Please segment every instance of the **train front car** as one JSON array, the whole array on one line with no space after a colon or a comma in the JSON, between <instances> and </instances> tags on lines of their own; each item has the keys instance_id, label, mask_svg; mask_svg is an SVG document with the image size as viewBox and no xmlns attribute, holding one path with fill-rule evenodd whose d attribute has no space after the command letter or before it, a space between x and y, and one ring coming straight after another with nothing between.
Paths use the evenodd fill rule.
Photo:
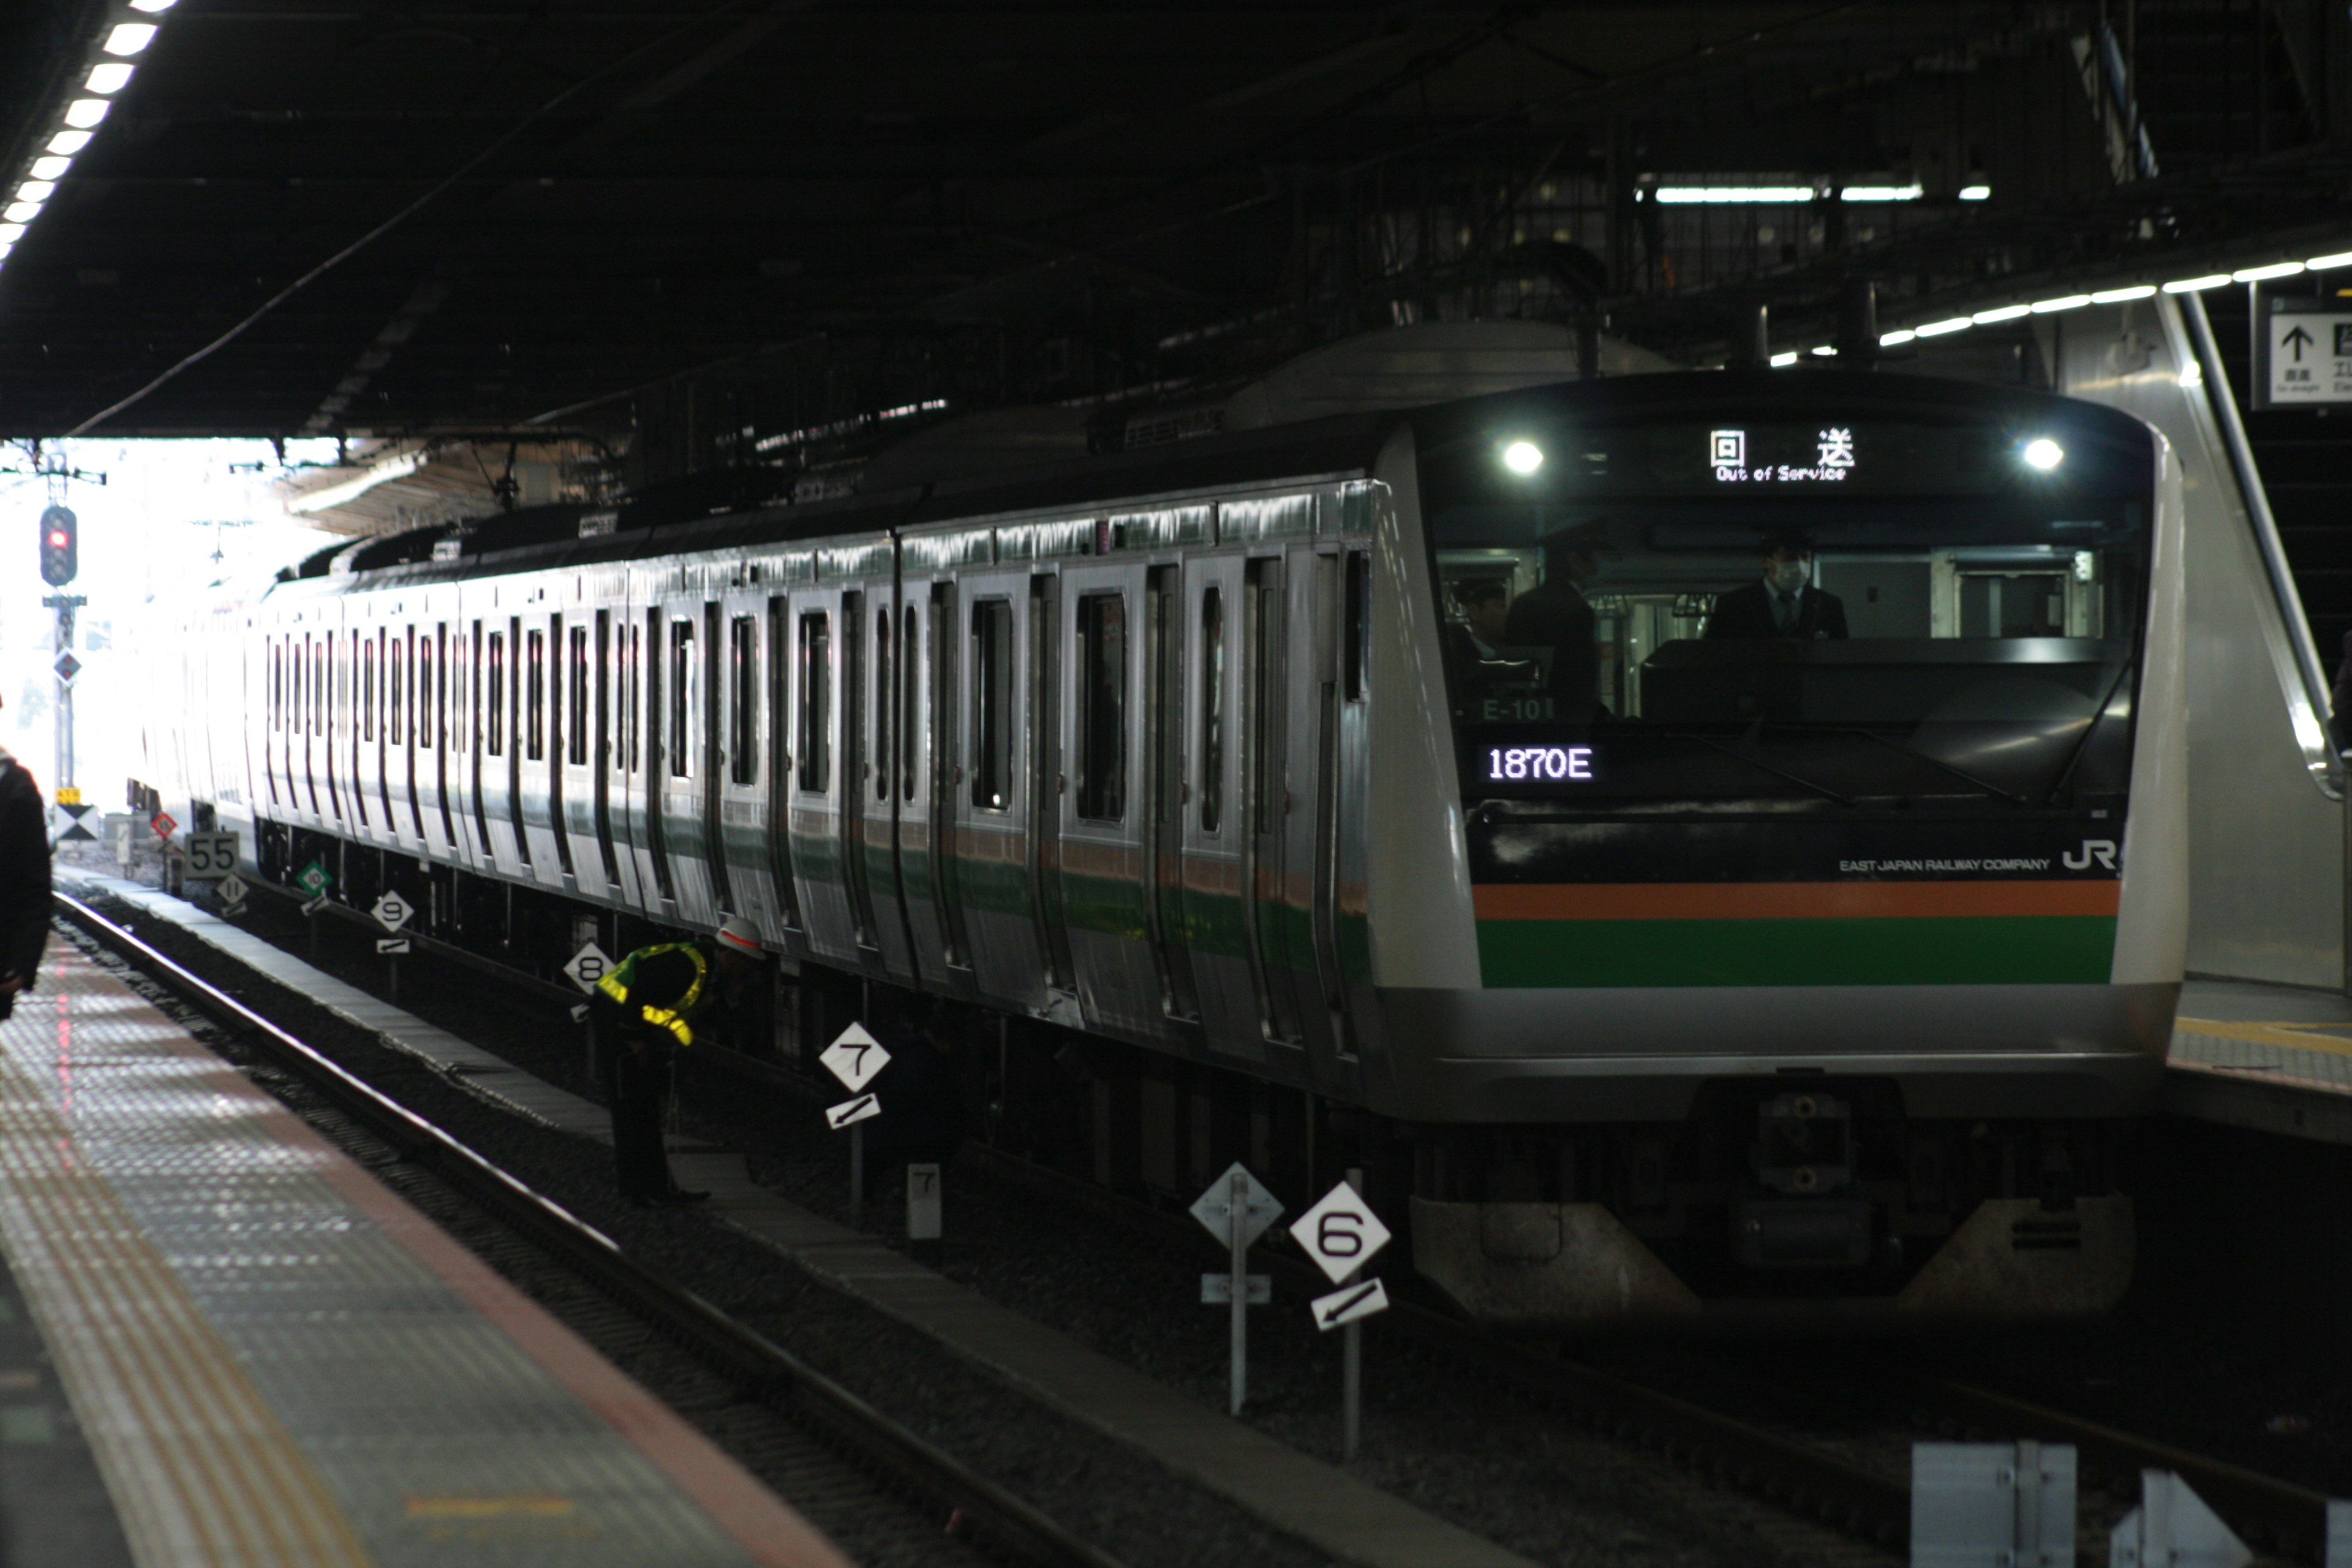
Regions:
<instances>
[{"instance_id":1,"label":"train front car","mask_svg":"<svg viewBox=\"0 0 2352 1568\"><path fill-rule=\"evenodd\" d=\"M2128 416L2065 398L1942 381L1834 373L1649 376L1486 399L1422 415L1388 452L1396 637L1382 640L1370 889L1381 1037L1368 1061L1370 1099L1414 1134L1413 1242L1419 1268L1483 1321L1536 1327L2053 1320L2104 1312L2129 1283L2134 1226L2117 1179L2121 1138L2154 1104L2182 972L2186 900L2179 469L2159 435Z\"/></svg>"}]
</instances>

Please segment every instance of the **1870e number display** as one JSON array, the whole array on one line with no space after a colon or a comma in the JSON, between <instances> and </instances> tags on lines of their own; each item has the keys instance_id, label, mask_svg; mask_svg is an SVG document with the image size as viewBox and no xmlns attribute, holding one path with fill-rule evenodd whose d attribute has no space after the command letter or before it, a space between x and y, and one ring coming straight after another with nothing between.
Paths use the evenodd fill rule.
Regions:
<instances>
[{"instance_id":1,"label":"1870e number display","mask_svg":"<svg viewBox=\"0 0 2352 1568\"><path fill-rule=\"evenodd\" d=\"M1484 782L1490 784L1518 783L1524 784L1590 782L1594 776L1592 748L1588 746L1538 745L1492 747L1484 749Z\"/></svg>"}]
</instances>

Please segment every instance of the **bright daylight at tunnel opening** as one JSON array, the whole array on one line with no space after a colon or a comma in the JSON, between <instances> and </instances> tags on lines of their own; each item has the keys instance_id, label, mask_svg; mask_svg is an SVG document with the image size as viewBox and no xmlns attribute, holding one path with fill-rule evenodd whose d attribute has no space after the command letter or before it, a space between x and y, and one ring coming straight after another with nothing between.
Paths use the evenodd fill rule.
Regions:
<instances>
[{"instance_id":1,"label":"bright daylight at tunnel opening","mask_svg":"<svg viewBox=\"0 0 2352 1568\"><path fill-rule=\"evenodd\" d=\"M479 0L0 0L0 1568L313 1568L317 1565L1738 1568L2352 1564L2352 10L2294 0L1278 4Z\"/></svg>"}]
</instances>

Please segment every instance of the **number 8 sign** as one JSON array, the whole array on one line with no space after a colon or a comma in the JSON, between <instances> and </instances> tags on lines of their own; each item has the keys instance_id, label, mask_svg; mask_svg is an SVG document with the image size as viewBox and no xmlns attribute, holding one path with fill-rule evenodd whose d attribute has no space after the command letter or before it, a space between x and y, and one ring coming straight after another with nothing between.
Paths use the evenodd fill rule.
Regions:
<instances>
[{"instance_id":1,"label":"number 8 sign","mask_svg":"<svg viewBox=\"0 0 2352 1568\"><path fill-rule=\"evenodd\" d=\"M1342 1181L1291 1226L1292 1236L1334 1285L1365 1264L1389 1243L1392 1235L1355 1190Z\"/></svg>"}]
</instances>

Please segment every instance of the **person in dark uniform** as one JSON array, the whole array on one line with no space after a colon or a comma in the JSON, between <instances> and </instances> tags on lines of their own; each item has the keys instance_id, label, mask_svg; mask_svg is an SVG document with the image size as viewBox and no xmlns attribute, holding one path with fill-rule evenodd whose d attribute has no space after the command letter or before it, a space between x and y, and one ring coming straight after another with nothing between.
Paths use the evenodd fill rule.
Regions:
<instances>
[{"instance_id":1,"label":"person in dark uniform","mask_svg":"<svg viewBox=\"0 0 2352 1568\"><path fill-rule=\"evenodd\" d=\"M1600 656L1596 616L1581 587L1598 574L1602 546L1598 527L1590 526L1557 533L1544 542L1545 573L1542 585L1520 596L1510 607L1503 640L1510 645L1548 647L1553 651L1549 683L1557 719L1582 721L1591 718L1599 706Z\"/></svg>"},{"instance_id":2,"label":"person in dark uniform","mask_svg":"<svg viewBox=\"0 0 2352 1568\"><path fill-rule=\"evenodd\" d=\"M600 1034L610 1046L604 1052L618 1186L623 1196L640 1207L705 1201L710 1194L679 1188L670 1172L660 1124L676 1051L694 1045L698 1024L707 1028L716 1016L745 1006L766 959L755 927L730 916L713 940L656 944L632 952L600 982L592 1003Z\"/></svg>"},{"instance_id":3,"label":"person in dark uniform","mask_svg":"<svg viewBox=\"0 0 2352 1568\"><path fill-rule=\"evenodd\" d=\"M45 949L51 918L51 863L44 801L32 775L5 750L0 748L0 1019L9 1016L17 995L34 986Z\"/></svg>"},{"instance_id":4,"label":"person in dark uniform","mask_svg":"<svg viewBox=\"0 0 2352 1568\"><path fill-rule=\"evenodd\" d=\"M895 1030L887 1041L893 1057L876 1083L881 1103L881 1113L869 1123L866 1152L878 1168L903 1162L947 1163L964 1135L964 1104L956 1061L961 1032L958 1015L950 1008L934 1004L924 1009L919 1001L919 1022L911 1029Z\"/></svg>"},{"instance_id":5,"label":"person in dark uniform","mask_svg":"<svg viewBox=\"0 0 2352 1568\"><path fill-rule=\"evenodd\" d=\"M1703 633L1706 639L1843 640L1849 636L1843 600L1811 584L1814 552L1803 534L1781 532L1766 535L1759 543L1762 571L1759 580L1719 595Z\"/></svg>"}]
</instances>

